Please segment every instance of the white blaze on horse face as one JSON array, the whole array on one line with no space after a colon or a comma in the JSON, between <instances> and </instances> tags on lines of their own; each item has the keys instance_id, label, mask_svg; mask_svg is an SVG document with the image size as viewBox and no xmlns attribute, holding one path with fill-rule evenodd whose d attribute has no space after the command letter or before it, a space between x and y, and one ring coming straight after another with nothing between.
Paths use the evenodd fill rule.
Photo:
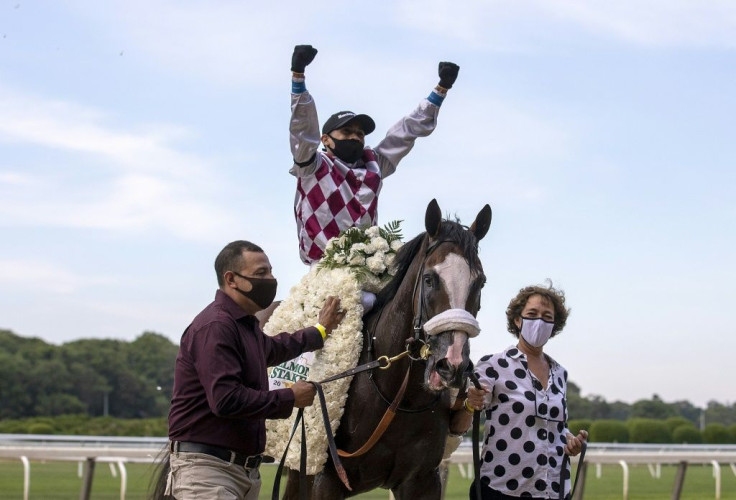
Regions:
<instances>
[{"instance_id":1,"label":"white blaze on horse face","mask_svg":"<svg viewBox=\"0 0 736 500\"><path fill-rule=\"evenodd\" d=\"M453 332L453 344L447 348L447 352L445 356L449 363L456 367L460 366L463 361L463 348L467 340L467 333L457 330Z\"/></svg>"},{"instance_id":2,"label":"white blaze on horse face","mask_svg":"<svg viewBox=\"0 0 736 500\"><path fill-rule=\"evenodd\" d=\"M460 309L464 309L467 301L471 283L472 275L470 267L465 259L457 254L451 253L441 262L434 266L434 270L439 276L447 293L450 308ZM453 331L453 343L447 350L446 359L454 366L460 366L463 361L463 348L468 338L466 333L461 331Z\"/></svg>"},{"instance_id":3,"label":"white blaze on horse face","mask_svg":"<svg viewBox=\"0 0 736 500\"><path fill-rule=\"evenodd\" d=\"M434 266L434 270L439 276L447 292L450 308L457 308L464 309L466 304L471 283L471 272L470 267L464 258L454 253L450 253L443 261Z\"/></svg>"}]
</instances>

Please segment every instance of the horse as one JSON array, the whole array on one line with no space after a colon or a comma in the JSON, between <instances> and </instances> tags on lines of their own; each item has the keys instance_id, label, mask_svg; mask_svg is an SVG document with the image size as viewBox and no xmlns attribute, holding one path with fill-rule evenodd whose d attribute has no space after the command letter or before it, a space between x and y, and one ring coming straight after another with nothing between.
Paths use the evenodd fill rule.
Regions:
<instances>
[{"instance_id":1,"label":"horse","mask_svg":"<svg viewBox=\"0 0 736 500\"><path fill-rule=\"evenodd\" d=\"M394 362L385 370L366 371L355 375L351 383L343 415L335 437L335 444L344 452L353 452L368 442L406 377L405 389L394 418L370 450L358 456L341 459L351 490L341 480L330 458L321 473L306 478L312 499L342 499L378 488L390 489L396 499L440 499L442 488L439 470L450 422L452 398L464 384L470 364L468 335L470 330L451 320L435 328L432 335L427 334L428 321L440 318L453 311L468 315L472 321L480 308L480 297L485 277L478 253L478 243L490 229L492 214L490 205L485 205L469 229L451 220L443 220L438 202L432 200L425 211L425 231L402 246L396 257L396 272L393 279L378 294L374 307L364 318L364 339L359 365L384 356L393 357L405 350L408 341L425 343L429 353L428 358L406 357ZM284 499L297 499L299 492L299 471L289 470Z\"/></svg>"},{"instance_id":2,"label":"horse","mask_svg":"<svg viewBox=\"0 0 736 500\"><path fill-rule=\"evenodd\" d=\"M353 452L369 441L387 408L400 390L405 387L394 418L371 448L361 455L341 459L351 488L349 490L341 480L330 458L321 473L307 478L307 485L311 499L342 499L378 488L390 489L397 500L440 499L442 488L439 469L450 424L452 398L463 385L470 366L468 337L472 334L463 313L473 320L480 308L480 297L485 277L478 253L478 242L488 233L493 212L488 204L483 207L470 227L443 218L438 203L432 199L425 213L425 231L402 246L395 259L396 272L393 278L378 294L374 307L364 318L364 341L358 364L363 364L382 356L394 357L406 350L407 341L426 344L426 359L414 356L400 358L385 369L359 373L352 380L340 425L335 435L335 442L342 451ZM159 469L153 478L152 499L162 499L168 471L168 453L164 451ZM299 495L299 471L289 470L284 499L296 499ZM434 321L452 311L462 313L459 321ZM258 316L261 325L266 322L273 307ZM432 335L427 334L433 321Z\"/></svg>"}]
</instances>

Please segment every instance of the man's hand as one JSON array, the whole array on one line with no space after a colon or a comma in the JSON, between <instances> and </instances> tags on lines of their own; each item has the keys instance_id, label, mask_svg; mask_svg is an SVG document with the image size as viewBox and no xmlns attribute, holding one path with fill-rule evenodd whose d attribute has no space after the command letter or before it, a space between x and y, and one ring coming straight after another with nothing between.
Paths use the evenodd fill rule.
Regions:
<instances>
[{"instance_id":1,"label":"man's hand","mask_svg":"<svg viewBox=\"0 0 736 500\"><path fill-rule=\"evenodd\" d=\"M296 45L292 56L291 71L298 73L304 73L306 66L312 62L318 51L310 45Z\"/></svg>"},{"instance_id":2,"label":"man's hand","mask_svg":"<svg viewBox=\"0 0 736 500\"><path fill-rule=\"evenodd\" d=\"M316 394L316 389L314 385L303 380L299 380L292 385L291 390L293 391L295 399L294 402L294 407L299 408L303 408L312 405Z\"/></svg>"},{"instance_id":3,"label":"man's hand","mask_svg":"<svg viewBox=\"0 0 736 500\"><path fill-rule=\"evenodd\" d=\"M318 321L321 325L325 327L326 333L329 335L333 329L337 327L344 317L345 313L340 307L340 299L330 295L326 300L319 314Z\"/></svg>"},{"instance_id":4,"label":"man's hand","mask_svg":"<svg viewBox=\"0 0 736 500\"><path fill-rule=\"evenodd\" d=\"M459 66L451 62L439 62L438 73L440 78L439 85L446 89L450 89L453 85L457 78L459 70Z\"/></svg>"},{"instance_id":5,"label":"man's hand","mask_svg":"<svg viewBox=\"0 0 736 500\"><path fill-rule=\"evenodd\" d=\"M576 456L581 452L582 448L582 442L587 442L588 432L584 430L580 430L578 435L574 437L571 433L567 433L566 438L567 442L564 449L565 453L570 456Z\"/></svg>"}]
</instances>

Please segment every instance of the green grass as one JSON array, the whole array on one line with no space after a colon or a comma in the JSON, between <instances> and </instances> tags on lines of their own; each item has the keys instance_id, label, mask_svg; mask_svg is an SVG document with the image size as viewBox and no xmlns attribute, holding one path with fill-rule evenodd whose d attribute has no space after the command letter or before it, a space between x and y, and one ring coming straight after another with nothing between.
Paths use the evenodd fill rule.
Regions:
<instances>
[{"instance_id":1,"label":"green grass","mask_svg":"<svg viewBox=\"0 0 736 500\"><path fill-rule=\"evenodd\" d=\"M663 500L671 498L677 467L673 466L662 466L660 478L653 478L646 465L629 465L629 500ZM588 477L585 487L585 500L611 500L623 498L623 475L621 466L603 466L600 479L596 477L596 469L594 465L589 465L588 472ZM685 500L702 500L715 498L715 482L712 465L689 465L687 471L681 498ZM721 500L736 500L736 477L729 466L721 464Z\"/></svg>"},{"instance_id":2,"label":"green grass","mask_svg":"<svg viewBox=\"0 0 736 500\"><path fill-rule=\"evenodd\" d=\"M79 498L81 479L78 475L78 465L74 462L32 462L30 498L34 500L65 500ZM652 478L646 466L630 466L629 500L670 500L676 470L675 466L662 466L662 477L658 479ZM590 465L585 492L585 500L618 500L622 498L622 472L620 466L603 466L601 478L597 478L595 466ZM687 471L682 500L702 500L715 498L715 482L712 476L712 466L691 465ZM23 469L20 461L0 461L0 500L22 499L23 487ZM95 500L118 500L120 493L120 478L112 476L108 463L96 464L91 498ZM144 464L127 464L128 479L127 500L144 500L153 466ZM451 466L446 496L447 500L467 499L470 480L462 478L457 466ZM722 500L736 500L736 477L729 466L722 466ZM269 500L276 467L265 465L262 469L263 483L260 498ZM363 500L389 498L385 489L353 497ZM282 481L281 488L282 493L285 485Z\"/></svg>"}]
</instances>

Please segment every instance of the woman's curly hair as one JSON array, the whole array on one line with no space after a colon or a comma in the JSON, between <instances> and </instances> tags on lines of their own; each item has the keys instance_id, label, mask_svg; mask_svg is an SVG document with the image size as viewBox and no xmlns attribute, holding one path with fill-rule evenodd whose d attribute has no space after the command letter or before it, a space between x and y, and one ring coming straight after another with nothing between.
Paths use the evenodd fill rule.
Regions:
<instances>
[{"instance_id":1,"label":"woman's curly hair","mask_svg":"<svg viewBox=\"0 0 736 500\"><path fill-rule=\"evenodd\" d=\"M565 325L571 309L565 307L565 296L564 291L554 288L551 280L548 280L548 286L533 285L522 288L517 295L510 302L506 310L507 322L507 330L516 337L518 338L520 334L520 330L515 323L515 319L521 317L521 314L531 296L535 295L539 295L547 302L553 305L555 313L554 328L553 326L552 337L561 332Z\"/></svg>"}]
</instances>

